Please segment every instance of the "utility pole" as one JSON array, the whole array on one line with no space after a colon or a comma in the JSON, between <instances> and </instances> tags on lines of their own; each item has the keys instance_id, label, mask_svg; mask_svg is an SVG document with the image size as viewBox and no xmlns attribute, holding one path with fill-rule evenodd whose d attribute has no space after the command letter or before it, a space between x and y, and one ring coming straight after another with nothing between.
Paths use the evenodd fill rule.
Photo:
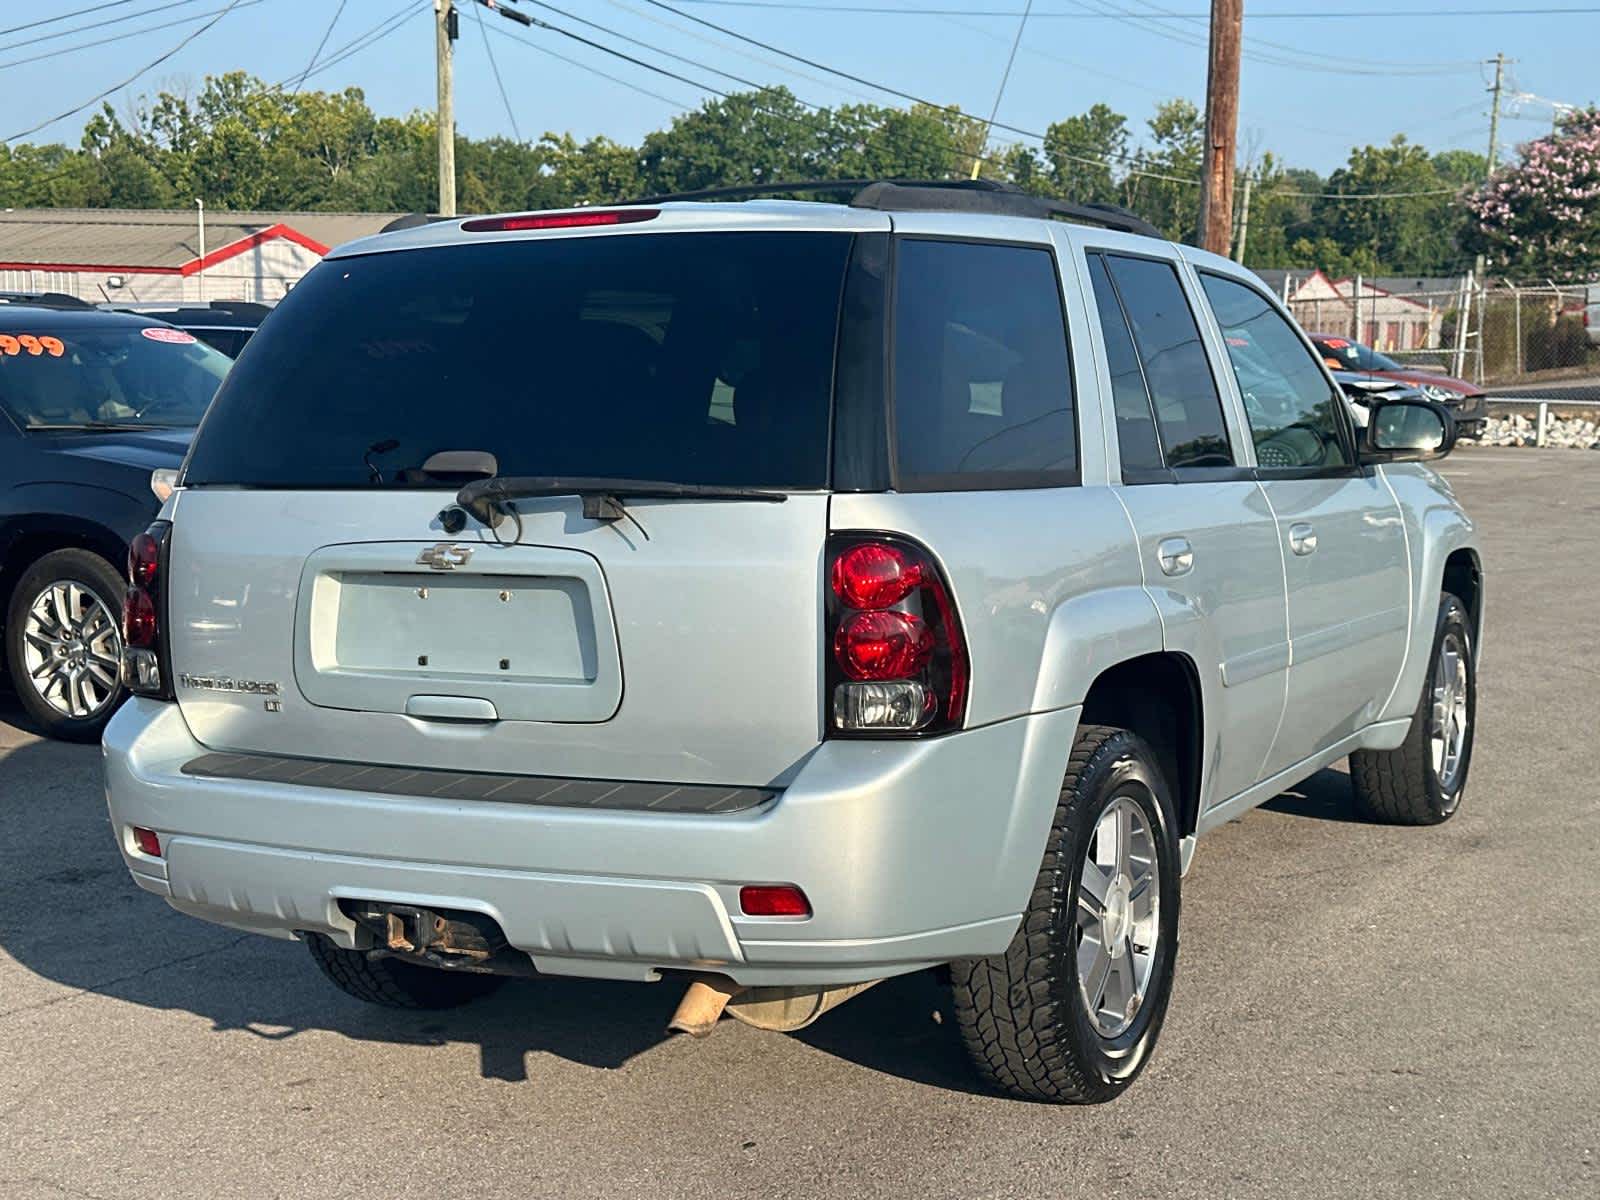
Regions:
<instances>
[{"instance_id":1,"label":"utility pole","mask_svg":"<svg viewBox=\"0 0 1600 1200\"><path fill-rule=\"evenodd\" d=\"M1233 257L1240 263L1244 265L1247 246L1253 183L1253 171L1246 171L1244 178L1237 242Z\"/></svg>"},{"instance_id":2,"label":"utility pole","mask_svg":"<svg viewBox=\"0 0 1600 1200\"><path fill-rule=\"evenodd\" d=\"M456 216L452 44L458 35L458 15L452 0L434 0L435 13L437 89L438 191L438 215Z\"/></svg>"},{"instance_id":3,"label":"utility pole","mask_svg":"<svg viewBox=\"0 0 1600 1200\"><path fill-rule=\"evenodd\" d=\"M1500 51L1495 58L1495 69L1494 82L1490 90L1493 96L1490 121L1486 178L1492 175L1495 169L1499 149L1498 140L1498 133L1503 87L1503 73L1506 60L1504 53Z\"/></svg>"},{"instance_id":4,"label":"utility pole","mask_svg":"<svg viewBox=\"0 0 1600 1200\"><path fill-rule=\"evenodd\" d=\"M1199 228L1202 247L1225 256L1230 250L1238 112L1243 0L1212 0L1203 168Z\"/></svg>"},{"instance_id":5,"label":"utility pole","mask_svg":"<svg viewBox=\"0 0 1600 1200\"><path fill-rule=\"evenodd\" d=\"M1498 130L1503 90L1503 76L1506 59L1503 52L1498 52L1494 58L1495 68L1494 82L1491 87L1492 99L1485 178L1486 182L1491 178L1495 170L1499 151ZM1486 275L1487 263L1485 255L1480 254L1475 257L1474 276L1481 278Z\"/></svg>"}]
</instances>

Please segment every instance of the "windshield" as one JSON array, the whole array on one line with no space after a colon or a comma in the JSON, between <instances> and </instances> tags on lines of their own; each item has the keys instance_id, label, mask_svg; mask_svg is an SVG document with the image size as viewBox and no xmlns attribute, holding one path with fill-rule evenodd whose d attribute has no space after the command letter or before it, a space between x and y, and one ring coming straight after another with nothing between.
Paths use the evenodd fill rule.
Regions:
<instances>
[{"instance_id":1,"label":"windshield","mask_svg":"<svg viewBox=\"0 0 1600 1200\"><path fill-rule=\"evenodd\" d=\"M626 478L725 486L816 488L826 484L834 347L850 235L827 233L707 233L584 236L460 245L329 260L311 271L246 347L196 442L184 482L297 488L441 486L420 467L441 450L493 454L501 475Z\"/></svg>"},{"instance_id":2,"label":"windshield","mask_svg":"<svg viewBox=\"0 0 1600 1200\"><path fill-rule=\"evenodd\" d=\"M53 327L46 321L0 333L0 406L22 428L91 428L105 424L137 426L196 426L232 362L185 332L164 326Z\"/></svg>"},{"instance_id":3,"label":"windshield","mask_svg":"<svg viewBox=\"0 0 1600 1200\"><path fill-rule=\"evenodd\" d=\"M1400 364L1365 345L1342 338L1315 338L1315 343L1330 368L1352 371L1399 371L1404 369Z\"/></svg>"}]
</instances>

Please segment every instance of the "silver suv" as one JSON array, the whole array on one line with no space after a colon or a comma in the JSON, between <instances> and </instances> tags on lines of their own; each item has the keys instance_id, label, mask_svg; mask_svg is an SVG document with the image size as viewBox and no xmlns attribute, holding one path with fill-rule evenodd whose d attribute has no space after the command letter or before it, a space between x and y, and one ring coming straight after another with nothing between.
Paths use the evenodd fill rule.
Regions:
<instances>
[{"instance_id":1,"label":"silver suv","mask_svg":"<svg viewBox=\"0 0 1600 1200\"><path fill-rule=\"evenodd\" d=\"M1360 431L1317 353L1252 275L1111 210L1072 208L992 189L873 184L849 202L675 202L439 222L358 242L332 253L279 306L241 356L200 429L176 493L131 551L125 678L136 694L104 735L111 819L133 879L185 913L303 942L336 985L377 1004L444 1007L476 997L512 974L687 983L676 1025L705 1033L722 1010L765 1028L794 1029L872 981L927 968L947 969L956 1024L986 1080L1021 1097L1090 1103L1117 1095L1146 1062L1168 1008L1183 877L1200 835L1348 756L1357 804L1377 818L1420 825L1446 820L1459 805L1470 762L1483 586L1474 528L1441 478L1420 464L1453 444L1450 416L1424 400L1376 402Z\"/></svg>"}]
</instances>

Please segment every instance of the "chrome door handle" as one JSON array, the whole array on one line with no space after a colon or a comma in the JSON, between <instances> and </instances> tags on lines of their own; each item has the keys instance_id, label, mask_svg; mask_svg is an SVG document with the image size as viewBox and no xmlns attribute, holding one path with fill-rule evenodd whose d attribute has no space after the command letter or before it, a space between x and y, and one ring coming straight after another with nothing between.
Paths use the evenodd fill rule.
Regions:
<instances>
[{"instance_id":1,"label":"chrome door handle","mask_svg":"<svg viewBox=\"0 0 1600 1200\"><path fill-rule=\"evenodd\" d=\"M1172 537L1161 541L1157 547L1157 558L1162 571L1169 576L1181 576L1192 570L1194 561L1193 548L1186 537Z\"/></svg>"},{"instance_id":2,"label":"chrome door handle","mask_svg":"<svg viewBox=\"0 0 1600 1200\"><path fill-rule=\"evenodd\" d=\"M1311 555L1317 549L1318 541L1314 527L1308 523L1297 523L1290 526L1289 531L1289 542L1293 553L1299 556Z\"/></svg>"}]
</instances>

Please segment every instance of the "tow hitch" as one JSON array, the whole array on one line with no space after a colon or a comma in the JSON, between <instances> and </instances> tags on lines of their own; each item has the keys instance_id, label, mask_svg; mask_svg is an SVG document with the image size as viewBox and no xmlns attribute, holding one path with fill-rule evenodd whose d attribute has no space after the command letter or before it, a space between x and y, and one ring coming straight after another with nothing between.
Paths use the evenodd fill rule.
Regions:
<instances>
[{"instance_id":1,"label":"tow hitch","mask_svg":"<svg viewBox=\"0 0 1600 1200\"><path fill-rule=\"evenodd\" d=\"M484 914L452 909L433 909L397 903L347 900L340 903L345 914L372 937L374 943L368 954L377 957L396 957L447 970L495 974L533 975L537 973L527 955L510 947L497 922Z\"/></svg>"}]
</instances>

